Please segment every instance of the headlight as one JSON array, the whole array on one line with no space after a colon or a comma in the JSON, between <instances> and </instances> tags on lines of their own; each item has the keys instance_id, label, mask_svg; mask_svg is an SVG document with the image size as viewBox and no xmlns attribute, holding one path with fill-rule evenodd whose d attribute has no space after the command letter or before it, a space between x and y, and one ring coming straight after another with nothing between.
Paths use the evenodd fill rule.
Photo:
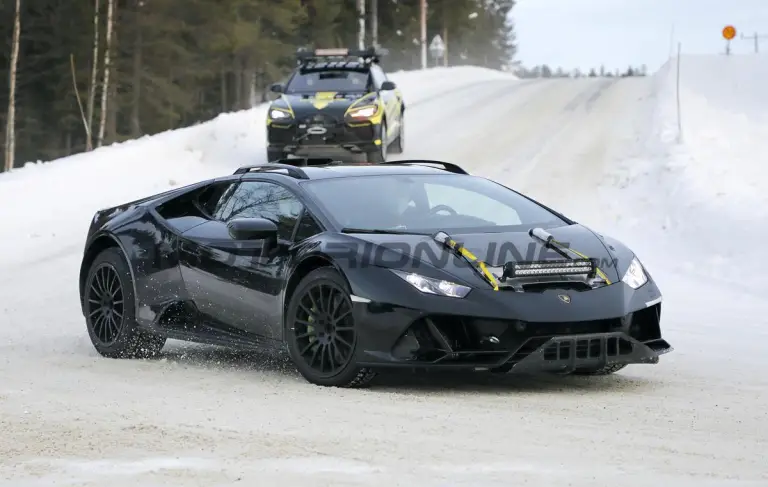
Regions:
<instances>
[{"instance_id":1,"label":"headlight","mask_svg":"<svg viewBox=\"0 0 768 487\"><path fill-rule=\"evenodd\" d=\"M365 107L354 109L349 112L349 116L356 118L369 118L374 116L378 112L378 107L374 106Z\"/></svg>"},{"instance_id":2,"label":"headlight","mask_svg":"<svg viewBox=\"0 0 768 487\"><path fill-rule=\"evenodd\" d=\"M287 112L281 111L283 110L272 109L270 112L270 117L275 120L281 119L290 118L290 116Z\"/></svg>"},{"instance_id":3,"label":"headlight","mask_svg":"<svg viewBox=\"0 0 768 487\"><path fill-rule=\"evenodd\" d=\"M637 289L645 284L649 280L639 260L635 256L622 279L623 283L624 282L634 289Z\"/></svg>"},{"instance_id":4,"label":"headlight","mask_svg":"<svg viewBox=\"0 0 768 487\"><path fill-rule=\"evenodd\" d=\"M450 297L464 298L472 288L448 281L430 278L418 274L392 270L396 275L404 280L420 291L424 293Z\"/></svg>"}]
</instances>

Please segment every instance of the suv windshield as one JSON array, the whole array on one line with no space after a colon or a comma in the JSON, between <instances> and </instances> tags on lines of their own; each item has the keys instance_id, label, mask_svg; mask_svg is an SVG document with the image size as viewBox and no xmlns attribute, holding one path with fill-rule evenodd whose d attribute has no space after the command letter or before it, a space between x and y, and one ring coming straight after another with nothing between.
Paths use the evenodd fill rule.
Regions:
<instances>
[{"instance_id":1,"label":"suv windshield","mask_svg":"<svg viewBox=\"0 0 768 487\"><path fill-rule=\"evenodd\" d=\"M405 230L416 233L432 233L440 230L455 233L525 231L535 227L551 227L566 224L561 218L513 191L491 181L477 177L449 174L430 175L380 175L310 181L303 184L307 190L335 221L339 227L363 230Z\"/></svg>"},{"instance_id":2,"label":"suv windshield","mask_svg":"<svg viewBox=\"0 0 768 487\"><path fill-rule=\"evenodd\" d=\"M327 91L332 92L361 92L368 91L369 75L367 72L354 71L350 70L326 70L328 71L297 72L291 79L286 88L286 93L290 94L299 93L311 93Z\"/></svg>"}]
</instances>

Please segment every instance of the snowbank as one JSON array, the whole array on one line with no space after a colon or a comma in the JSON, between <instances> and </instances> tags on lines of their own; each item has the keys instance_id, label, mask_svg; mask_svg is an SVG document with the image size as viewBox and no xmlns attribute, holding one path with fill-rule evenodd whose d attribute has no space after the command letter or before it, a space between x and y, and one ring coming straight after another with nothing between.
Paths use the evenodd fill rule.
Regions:
<instances>
[{"instance_id":1,"label":"snowbank","mask_svg":"<svg viewBox=\"0 0 768 487\"><path fill-rule=\"evenodd\" d=\"M38 258L51 246L79 246L85 230L94 211L103 208L206 178L231 173L236 167L265 161L265 129L266 105L260 105L248 110L223 114L206 123L142 138L57 160L53 163L28 163L22 168L0 175L0 219L3 235L10 238L0 239L0 254L5 259L21 262ZM515 79L512 74L476 67L452 67L392 73L390 77L401 89L408 103L414 104L424 99L482 81L498 79Z\"/></svg>"},{"instance_id":2,"label":"snowbank","mask_svg":"<svg viewBox=\"0 0 768 487\"><path fill-rule=\"evenodd\" d=\"M459 66L455 67L437 67L422 71L400 71L392 73L389 76L400 88L406 98L406 102L415 103L452 90L476 83L480 80L484 81L517 79L513 74L485 68L468 66Z\"/></svg>"},{"instance_id":3,"label":"snowbank","mask_svg":"<svg viewBox=\"0 0 768 487\"><path fill-rule=\"evenodd\" d=\"M680 60L680 103L682 132L678 129L677 108L677 59L671 59L652 78L652 107L645 136L639 142L638 157L624 160L622 189L617 193L613 188L615 208L624 208L625 223L633 223L626 233L635 241L647 240L649 251L660 264L681 267L690 274L725 280L734 285L745 282L749 277L762 278L751 262L761 256L756 245L750 242L768 239L768 98L764 95L768 82L768 56L757 55L739 56L683 56Z\"/></svg>"},{"instance_id":4,"label":"snowbank","mask_svg":"<svg viewBox=\"0 0 768 487\"><path fill-rule=\"evenodd\" d=\"M768 56L762 55L744 56L686 56L681 59L681 110L683 126L683 145L674 162L681 168L685 183L690 187L692 197L698 202L718 210L728 211L732 217L744 222L768 218L768 98L765 91L768 86Z\"/></svg>"},{"instance_id":5,"label":"snowbank","mask_svg":"<svg viewBox=\"0 0 768 487\"><path fill-rule=\"evenodd\" d=\"M680 60L680 103L682 126L682 144L670 147L669 169L677 174L690 204L720 213L727 213L733 218L745 223L768 218L768 101L765 88L768 84L768 56L760 55L738 56L683 56ZM667 129L665 142L671 142L669 127L676 125L675 71L671 68L664 77L665 119L660 121Z\"/></svg>"}]
</instances>

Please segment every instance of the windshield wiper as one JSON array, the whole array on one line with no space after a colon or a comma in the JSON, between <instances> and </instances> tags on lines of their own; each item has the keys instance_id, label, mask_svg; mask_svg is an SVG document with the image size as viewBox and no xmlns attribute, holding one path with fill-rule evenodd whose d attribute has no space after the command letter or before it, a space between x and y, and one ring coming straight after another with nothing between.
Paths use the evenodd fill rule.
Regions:
<instances>
[{"instance_id":1,"label":"windshield wiper","mask_svg":"<svg viewBox=\"0 0 768 487\"><path fill-rule=\"evenodd\" d=\"M462 245L451 238L447 233L441 231L434 234L432 237L436 242L453 251L458 256L462 258L484 279L492 286L495 291L499 291L499 285L497 280L488 269L486 263L480 260Z\"/></svg>"},{"instance_id":2,"label":"windshield wiper","mask_svg":"<svg viewBox=\"0 0 768 487\"><path fill-rule=\"evenodd\" d=\"M430 235L430 234L421 232L417 232L405 230L389 229L374 229L352 228L343 228L340 233L352 234L350 233L373 234L384 234L407 235Z\"/></svg>"}]
</instances>

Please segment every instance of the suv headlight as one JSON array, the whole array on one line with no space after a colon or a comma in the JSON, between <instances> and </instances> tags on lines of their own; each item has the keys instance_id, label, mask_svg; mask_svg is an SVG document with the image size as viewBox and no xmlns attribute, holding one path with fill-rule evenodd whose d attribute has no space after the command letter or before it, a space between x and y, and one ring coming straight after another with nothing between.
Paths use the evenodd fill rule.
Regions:
<instances>
[{"instance_id":1,"label":"suv headlight","mask_svg":"<svg viewBox=\"0 0 768 487\"><path fill-rule=\"evenodd\" d=\"M378 106L367 106L353 109L349 111L348 116L352 118L370 118L376 115L378 111Z\"/></svg>"},{"instance_id":2,"label":"suv headlight","mask_svg":"<svg viewBox=\"0 0 768 487\"><path fill-rule=\"evenodd\" d=\"M629 267L621 280L634 289L637 289L647 283L648 279L643 267L637 258L634 257Z\"/></svg>"},{"instance_id":3,"label":"suv headlight","mask_svg":"<svg viewBox=\"0 0 768 487\"><path fill-rule=\"evenodd\" d=\"M291 115L287 112L282 110L276 109L271 109L269 113L271 119L276 120L280 120L284 119L291 118Z\"/></svg>"},{"instance_id":4,"label":"suv headlight","mask_svg":"<svg viewBox=\"0 0 768 487\"><path fill-rule=\"evenodd\" d=\"M464 298L472 288L448 281L430 278L414 273L409 273L391 269L393 273L404 280L423 293L449 297Z\"/></svg>"}]
</instances>

